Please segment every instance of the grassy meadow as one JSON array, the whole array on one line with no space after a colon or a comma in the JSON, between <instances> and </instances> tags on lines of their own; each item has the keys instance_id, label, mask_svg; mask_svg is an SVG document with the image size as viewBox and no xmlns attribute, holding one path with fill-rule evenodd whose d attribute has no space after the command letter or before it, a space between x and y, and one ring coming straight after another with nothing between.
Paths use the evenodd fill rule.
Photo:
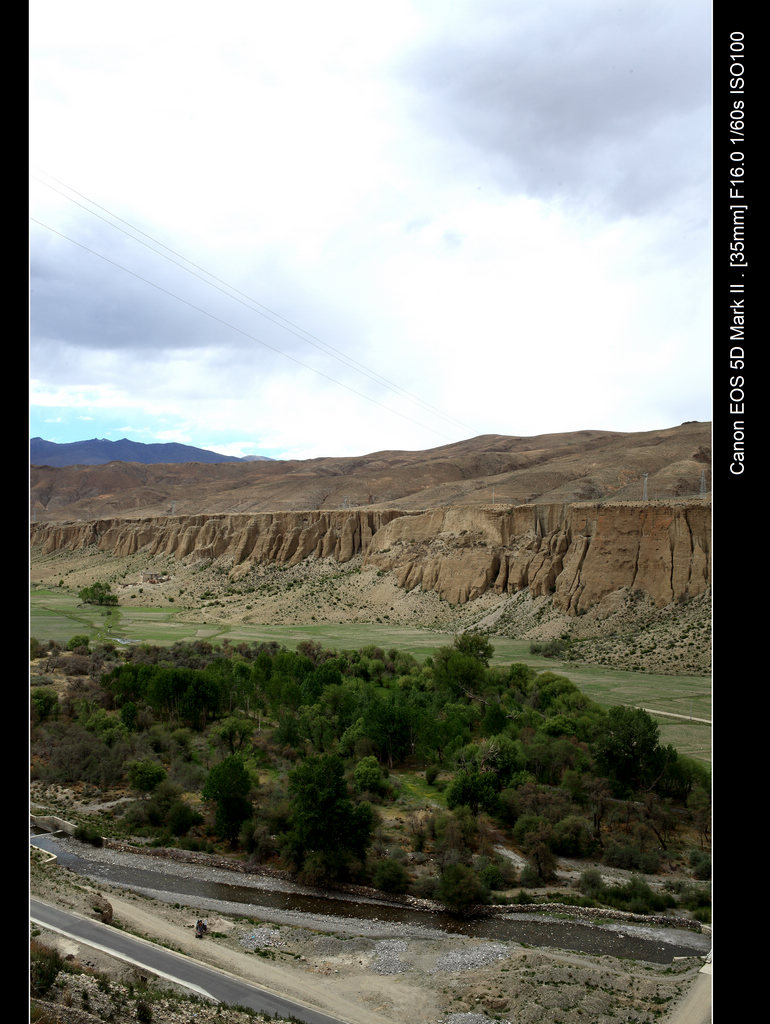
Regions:
<instances>
[{"instance_id":1,"label":"grassy meadow","mask_svg":"<svg viewBox=\"0 0 770 1024\"><path fill-rule=\"evenodd\" d=\"M204 638L215 645L229 639L230 643L275 642L292 650L308 639L335 650L354 650L370 645L407 651L421 662L454 640L451 633L377 623L285 625L281 626L205 623L203 610L199 622L182 621L174 607L153 608L127 607L107 608L81 604L76 594L63 588L33 587L30 594L30 635L40 640L55 640L65 645L73 635L86 634L92 643L111 641L121 644L146 642L161 645ZM627 704L643 707L654 714L659 725L661 743L674 745L682 754L711 762L711 680L704 676L674 676L621 670L594 665L566 662L531 654L529 641L490 636L494 649L493 664L504 665L518 662L567 677L589 697L601 705Z\"/></svg>"}]
</instances>

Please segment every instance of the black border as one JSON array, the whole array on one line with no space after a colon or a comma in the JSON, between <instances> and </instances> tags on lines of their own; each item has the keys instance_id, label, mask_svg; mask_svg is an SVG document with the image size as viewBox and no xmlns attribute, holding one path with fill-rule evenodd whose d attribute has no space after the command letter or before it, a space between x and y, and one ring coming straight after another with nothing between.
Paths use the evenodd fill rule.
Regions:
<instances>
[{"instance_id":1,"label":"black border","mask_svg":"<svg viewBox=\"0 0 770 1024\"><path fill-rule=\"evenodd\" d=\"M761 632L762 511L757 484L763 452L756 413L762 399L757 353L762 321L762 253L766 220L762 190L762 136L766 117L765 82L769 57L761 46L767 33L759 28L758 6L714 0L712 12L712 367L712 584L713 608L712 733L713 797L713 924L717 936L726 934L741 910L728 895L734 846L724 810L737 800L744 787L761 778L756 746L764 741L745 720L746 709L759 710L751 683L762 670L757 639ZM731 1006L740 965L735 941L720 948L717 938L717 983L712 976L714 1010L718 1013L723 992L726 1017L742 1017L741 1000ZM747 989L759 990L760 983L747 977ZM740 735L743 739L740 752L733 749Z\"/></svg>"}]
</instances>

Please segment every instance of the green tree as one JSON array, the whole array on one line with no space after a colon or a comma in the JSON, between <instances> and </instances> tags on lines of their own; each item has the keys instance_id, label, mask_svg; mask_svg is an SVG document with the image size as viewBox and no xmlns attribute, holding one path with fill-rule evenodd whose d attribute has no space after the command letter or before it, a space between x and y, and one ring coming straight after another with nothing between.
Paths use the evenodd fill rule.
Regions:
<instances>
[{"instance_id":1,"label":"green tree","mask_svg":"<svg viewBox=\"0 0 770 1024\"><path fill-rule=\"evenodd\" d=\"M204 799L212 801L216 804L215 821L217 831L232 843L237 839L241 826L252 814L252 804L250 797L252 782L243 760L239 754L229 756L218 764L212 767L207 777L203 792Z\"/></svg>"},{"instance_id":2,"label":"green tree","mask_svg":"<svg viewBox=\"0 0 770 1024\"><path fill-rule=\"evenodd\" d=\"M370 842L374 823L374 814L370 804L363 802L355 805L348 796L342 759L333 754L325 754L310 757L289 774L290 813L288 830L283 841L284 854L297 870L301 871L309 858L313 858L316 872L322 877L335 878L343 877L349 872L354 861L363 861Z\"/></svg>"},{"instance_id":3,"label":"green tree","mask_svg":"<svg viewBox=\"0 0 770 1024\"><path fill-rule=\"evenodd\" d=\"M409 889L410 877L408 872L402 863L394 858L387 858L379 863L374 871L372 880L376 889L392 893L404 893Z\"/></svg>"},{"instance_id":4,"label":"green tree","mask_svg":"<svg viewBox=\"0 0 770 1024\"><path fill-rule=\"evenodd\" d=\"M438 897L448 910L456 914L465 914L471 906L486 903L488 899L488 892L472 869L461 863L452 863L447 866L441 874L438 887Z\"/></svg>"},{"instance_id":5,"label":"green tree","mask_svg":"<svg viewBox=\"0 0 770 1024\"><path fill-rule=\"evenodd\" d=\"M80 602L105 606L118 606L118 596L112 593L110 585L102 582L96 582L90 586L83 588L79 593Z\"/></svg>"},{"instance_id":6,"label":"green tree","mask_svg":"<svg viewBox=\"0 0 770 1024\"><path fill-rule=\"evenodd\" d=\"M58 716L58 711L59 705L57 692L50 688L38 688L32 691L30 700L34 718L39 723Z\"/></svg>"},{"instance_id":7,"label":"green tree","mask_svg":"<svg viewBox=\"0 0 770 1024\"><path fill-rule=\"evenodd\" d=\"M436 687L440 690L446 690L454 698L461 696L468 698L478 694L483 688L487 670L485 662L474 654L456 648L444 647L437 652L433 665L433 674Z\"/></svg>"},{"instance_id":8,"label":"green tree","mask_svg":"<svg viewBox=\"0 0 770 1024\"><path fill-rule=\"evenodd\" d=\"M212 729L212 736L228 750L230 754L234 754L243 748L255 730L255 722L251 719L232 716L224 719Z\"/></svg>"},{"instance_id":9,"label":"green tree","mask_svg":"<svg viewBox=\"0 0 770 1024\"><path fill-rule=\"evenodd\" d=\"M455 637L453 645L456 650L481 662L487 668L494 652L494 648L490 642L487 634L482 632L467 631Z\"/></svg>"},{"instance_id":10,"label":"green tree","mask_svg":"<svg viewBox=\"0 0 770 1024\"><path fill-rule=\"evenodd\" d=\"M481 808L490 813L496 812L498 795L499 783L491 771L479 771L475 765L458 772L449 787L446 794L447 806L451 809L463 805L468 807L474 816L478 814Z\"/></svg>"},{"instance_id":11,"label":"green tree","mask_svg":"<svg viewBox=\"0 0 770 1024\"><path fill-rule=\"evenodd\" d=\"M357 790L361 793L369 792L380 796L385 788L385 781L383 777L382 770L377 758L372 755L368 755L359 761L354 770L353 775Z\"/></svg>"},{"instance_id":12,"label":"green tree","mask_svg":"<svg viewBox=\"0 0 770 1024\"><path fill-rule=\"evenodd\" d=\"M132 762L128 767L128 777L131 787L141 793L151 793L166 777L166 772L162 765L155 761L148 759Z\"/></svg>"},{"instance_id":13,"label":"green tree","mask_svg":"<svg viewBox=\"0 0 770 1024\"><path fill-rule=\"evenodd\" d=\"M128 701L120 707L120 720L127 730L134 731L137 727L139 712L137 705L132 701Z\"/></svg>"},{"instance_id":14,"label":"green tree","mask_svg":"<svg viewBox=\"0 0 770 1024\"><path fill-rule=\"evenodd\" d=\"M659 741L659 727L649 713L640 708L616 706L609 710L603 727L597 739L595 749L597 768L609 779L615 796L624 796L631 792L651 787L662 769L662 756Z\"/></svg>"}]
</instances>

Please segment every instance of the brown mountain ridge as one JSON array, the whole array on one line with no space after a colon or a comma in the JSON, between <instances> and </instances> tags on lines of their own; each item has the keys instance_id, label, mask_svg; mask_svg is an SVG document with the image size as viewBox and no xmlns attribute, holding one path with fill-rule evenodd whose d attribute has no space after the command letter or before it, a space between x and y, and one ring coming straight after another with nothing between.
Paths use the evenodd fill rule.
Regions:
<instances>
[{"instance_id":1,"label":"brown mountain ridge","mask_svg":"<svg viewBox=\"0 0 770 1024\"><path fill-rule=\"evenodd\" d=\"M403 626L456 631L480 627L498 635L538 641L567 637L580 646L581 658L619 667L673 674L710 672L711 507L710 500L710 423L686 423L671 429L632 434L586 431L529 438L487 435L424 452L380 452L362 457L251 464L108 465L64 468L32 467L31 575L33 584L65 586L75 591L100 579L116 585L120 604L173 607L178 620L209 626L368 623L376 629ZM150 573L162 582L142 586Z\"/></svg>"},{"instance_id":2,"label":"brown mountain ridge","mask_svg":"<svg viewBox=\"0 0 770 1024\"><path fill-rule=\"evenodd\" d=\"M31 517L36 522L190 514L229 514L364 507L411 510L460 505L488 505L561 504L573 502L661 500L701 497L710 490L711 423L692 421L667 429L630 433L590 430L523 437L491 434L423 451L383 451L355 457L329 457L306 460L208 464L190 463L147 465L115 461L100 466L30 467Z\"/></svg>"}]
</instances>

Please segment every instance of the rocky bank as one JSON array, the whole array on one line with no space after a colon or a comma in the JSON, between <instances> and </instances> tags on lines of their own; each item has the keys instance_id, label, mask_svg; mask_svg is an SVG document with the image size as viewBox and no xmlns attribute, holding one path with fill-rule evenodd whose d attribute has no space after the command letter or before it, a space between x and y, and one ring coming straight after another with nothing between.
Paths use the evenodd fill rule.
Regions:
<instances>
[{"instance_id":1,"label":"rocky bank","mask_svg":"<svg viewBox=\"0 0 770 1024\"><path fill-rule=\"evenodd\" d=\"M289 912L262 919L236 914L226 908L167 902L77 876L53 862L32 856L31 889L34 896L90 917L108 918L113 925L158 942L356 1024L491 1024L495 1021L522 1024L619 1024L631 1021L646 1024L668 1020L693 983L705 958L696 955L663 966L607 956L593 956L556 948L535 948L517 942L480 939L378 920L375 907L371 919L313 918ZM35 937L90 971L109 975L123 990L107 998L94 976L66 976L50 995L54 1018L72 1024L92 1024L108 1018L122 998L126 1020L133 1016L129 998L138 981L137 970L66 938L43 932ZM246 1024L249 1018L237 1010L171 998L151 1003L153 1024L215 1024ZM203 942L194 938L194 922L200 915L207 919L209 932ZM84 998L94 1014L70 1017L66 1014ZM171 878L178 870L188 877L195 867L171 863L166 866ZM96 850L94 857L119 856ZM217 870L208 869L204 876L217 876ZM704 957L710 945L704 935Z\"/></svg>"}]
</instances>

